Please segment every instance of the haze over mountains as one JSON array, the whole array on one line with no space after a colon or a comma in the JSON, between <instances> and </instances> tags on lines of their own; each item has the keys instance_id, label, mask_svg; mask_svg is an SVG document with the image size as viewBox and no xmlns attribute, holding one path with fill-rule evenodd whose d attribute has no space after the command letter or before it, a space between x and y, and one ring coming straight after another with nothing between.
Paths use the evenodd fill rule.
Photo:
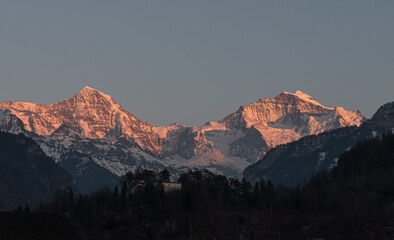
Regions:
<instances>
[{"instance_id":1,"label":"haze over mountains","mask_svg":"<svg viewBox=\"0 0 394 240\"><path fill-rule=\"evenodd\" d=\"M284 92L272 99L263 98L247 106L243 106L220 121L207 123L200 127L190 127L174 124L170 126L155 127L140 120L117 104L112 97L90 87L86 87L73 97L51 105L8 101L0 104L0 127L2 131L17 133L23 132L38 142L43 150L51 157L74 172L73 180L81 183L88 171L92 179L98 175L94 172L106 172L104 179L115 182L114 176L120 176L138 166L156 170L166 167L175 174L188 168L201 167L229 176L241 177L244 168L260 159L271 149L280 144L288 143L308 135L348 126L359 126L366 120L358 110L346 110L340 107L333 108L325 107L308 95L300 91L293 93ZM88 190L91 186L83 186Z\"/></svg>"}]
</instances>

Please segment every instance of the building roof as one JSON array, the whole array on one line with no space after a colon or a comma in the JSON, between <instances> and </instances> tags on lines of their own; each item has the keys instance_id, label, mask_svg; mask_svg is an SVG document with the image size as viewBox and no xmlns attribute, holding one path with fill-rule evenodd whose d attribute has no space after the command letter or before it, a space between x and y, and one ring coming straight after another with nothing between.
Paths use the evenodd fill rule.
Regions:
<instances>
[{"instance_id":1,"label":"building roof","mask_svg":"<svg viewBox=\"0 0 394 240\"><path fill-rule=\"evenodd\" d=\"M78 238L74 227L70 220L66 215L62 214L39 213L19 212L0 212L0 240L7 239L7 240L16 239L24 239L28 240L33 239L38 239L42 240L57 239L61 240L65 239L70 240L77 240Z\"/></svg>"}]
</instances>

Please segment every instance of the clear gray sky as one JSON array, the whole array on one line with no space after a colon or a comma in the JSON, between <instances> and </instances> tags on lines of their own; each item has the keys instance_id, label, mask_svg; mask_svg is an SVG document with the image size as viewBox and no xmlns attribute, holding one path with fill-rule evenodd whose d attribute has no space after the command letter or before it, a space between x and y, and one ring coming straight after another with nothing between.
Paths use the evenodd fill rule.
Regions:
<instances>
[{"instance_id":1,"label":"clear gray sky","mask_svg":"<svg viewBox=\"0 0 394 240\"><path fill-rule=\"evenodd\" d=\"M170 0L116 1L52 0L44 1L2 0L0 4L0 101L12 100L45 103L53 103L71 97L87 85L111 95L117 103L144 121L157 125L165 125L175 122L188 125L201 125L208 121L220 120L237 109L241 105L247 105L263 97L273 97L281 92L301 90L328 107L342 106L348 109L356 108L369 118L379 106L394 99L394 0L284 1L240 1L224 0L174 1Z\"/></svg>"}]
</instances>

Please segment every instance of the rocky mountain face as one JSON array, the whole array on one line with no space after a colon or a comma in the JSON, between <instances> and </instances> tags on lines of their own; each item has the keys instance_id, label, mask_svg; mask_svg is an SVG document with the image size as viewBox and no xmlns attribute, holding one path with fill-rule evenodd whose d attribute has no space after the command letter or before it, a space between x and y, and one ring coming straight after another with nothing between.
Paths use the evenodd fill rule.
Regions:
<instances>
[{"instance_id":1,"label":"rocky mountain face","mask_svg":"<svg viewBox=\"0 0 394 240\"><path fill-rule=\"evenodd\" d=\"M11 132L15 134L22 133L24 130L24 124L19 118L12 114L7 110L0 110L0 132Z\"/></svg>"},{"instance_id":2,"label":"rocky mountain face","mask_svg":"<svg viewBox=\"0 0 394 240\"><path fill-rule=\"evenodd\" d=\"M281 144L287 143L298 139L303 136L320 133L326 131L342 127L351 126L359 126L365 119L358 110L347 111L340 107L334 108L328 108L323 106L306 94L298 91L294 94L285 92L272 99L262 98L256 103L246 106L241 107L238 111L221 121L231 128L238 128L238 129L254 127L260 133L267 144L269 149Z\"/></svg>"},{"instance_id":3,"label":"rocky mountain face","mask_svg":"<svg viewBox=\"0 0 394 240\"><path fill-rule=\"evenodd\" d=\"M217 122L209 122L201 127L192 127L176 126L155 128L155 132L160 132L164 143L162 148L165 155L171 156L169 163L177 166L204 167L228 176L239 176L242 169L255 162L276 146L294 141L308 135L315 134L347 126L359 126L366 120L358 110L347 111L340 107L334 108L325 107L307 94L298 91L294 93L283 92L273 99L263 98L247 106L242 106L235 112Z\"/></svg>"},{"instance_id":4,"label":"rocky mountain face","mask_svg":"<svg viewBox=\"0 0 394 240\"><path fill-rule=\"evenodd\" d=\"M347 126L359 126L365 119L358 110L348 111L341 108L328 108L323 106L307 94L301 92L291 93L284 92L272 99L264 98L255 103L242 107L219 122L209 122L201 127L189 127L174 124L170 126L154 127L150 124L143 122L117 104L110 96L89 87L86 87L72 98L50 105L16 102L8 102L0 103L0 108L4 118L0 122L0 130L14 133L23 132L38 142L43 150L60 164L67 167L81 181L85 175L96 176L91 172L102 171L106 172L108 181L115 181L111 176L120 176L138 166L161 171L165 166L174 174L191 167L203 167L224 175L241 177L244 168L259 159L275 146L293 141L305 136Z\"/></svg>"},{"instance_id":5,"label":"rocky mountain face","mask_svg":"<svg viewBox=\"0 0 394 240\"><path fill-rule=\"evenodd\" d=\"M38 144L45 154L46 157L51 158L62 167L70 174L73 180L72 185L76 186L80 193L88 193L99 188L100 187L105 185L114 186L119 182L119 177L103 167L94 162L94 160L88 155L79 152L68 147L69 145L55 138L48 136L41 136L33 132L25 130L23 122L17 117L7 110L0 110L0 132L8 132L16 135L22 133L27 137L34 140ZM78 142L78 138L74 138L70 135L64 137L73 140L70 142Z\"/></svg>"},{"instance_id":6,"label":"rocky mountain face","mask_svg":"<svg viewBox=\"0 0 394 240\"><path fill-rule=\"evenodd\" d=\"M53 160L46 156L37 144L32 140L21 134L16 135L3 132L0 132L0 210L12 210L20 206L37 206L40 202L49 201L57 189L72 186L73 184L71 176L62 168L53 162Z\"/></svg>"},{"instance_id":7,"label":"rocky mountain face","mask_svg":"<svg viewBox=\"0 0 394 240\"><path fill-rule=\"evenodd\" d=\"M157 154L161 151L160 144L151 124L143 122L114 102L110 96L89 87L86 87L72 98L50 105L8 101L1 104L0 108L6 109L19 118L24 124L25 129L42 136L48 136L54 133L58 135L66 129L71 130L83 137L90 139L104 139L114 141L122 137L130 141L134 144L147 151Z\"/></svg>"},{"instance_id":8,"label":"rocky mountain face","mask_svg":"<svg viewBox=\"0 0 394 240\"><path fill-rule=\"evenodd\" d=\"M308 136L287 144L278 146L270 151L259 161L245 169L243 176L249 181L254 182L262 178L269 179L275 183L281 183L285 185L295 185L308 180L315 173L321 170L329 170L337 164L338 158L341 154L349 149L359 141L363 141L380 135L384 133L390 132L394 133L394 101L381 106L371 119L365 122L359 127L347 127L334 130L315 135Z\"/></svg>"}]
</instances>

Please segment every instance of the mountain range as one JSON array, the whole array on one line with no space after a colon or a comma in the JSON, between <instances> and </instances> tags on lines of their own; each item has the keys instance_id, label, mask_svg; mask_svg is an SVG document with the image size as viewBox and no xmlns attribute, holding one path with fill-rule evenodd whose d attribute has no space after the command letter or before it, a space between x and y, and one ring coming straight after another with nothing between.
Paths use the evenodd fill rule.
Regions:
<instances>
[{"instance_id":1,"label":"mountain range","mask_svg":"<svg viewBox=\"0 0 394 240\"><path fill-rule=\"evenodd\" d=\"M155 170L167 168L175 175L194 167L205 168L227 176L241 177L244 169L263 157L269 150L309 135L313 135L340 128L352 126L359 126L367 119L357 110L347 111L341 107L331 108L322 105L310 96L300 91L294 93L284 92L273 98L261 98L256 102L240 108L217 122L208 122L202 126L187 127L183 125L157 126L143 122L117 104L112 97L90 87L85 87L73 97L54 104L42 104L6 101L0 104L0 130L12 133L23 133L36 141L45 153L66 169L72 176L77 186L87 192L98 187L98 182L113 185L117 183L117 178L138 166Z\"/></svg>"}]
</instances>

